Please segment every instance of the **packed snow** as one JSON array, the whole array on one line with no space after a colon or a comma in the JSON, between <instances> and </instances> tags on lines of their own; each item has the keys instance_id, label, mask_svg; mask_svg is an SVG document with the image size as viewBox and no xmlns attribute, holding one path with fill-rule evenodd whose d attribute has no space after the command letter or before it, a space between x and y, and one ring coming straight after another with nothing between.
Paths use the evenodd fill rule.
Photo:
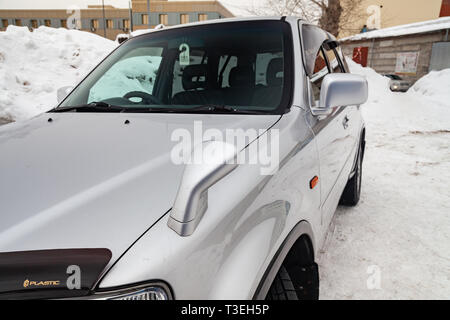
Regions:
<instances>
[{"instance_id":1,"label":"packed snow","mask_svg":"<svg viewBox=\"0 0 450 320\"><path fill-rule=\"evenodd\" d=\"M420 80L406 93L393 93L388 90L389 79L377 74L374 70L362 67L349 60L352 72L366 76L369 82L369 100L362 108L367 127L367 143L363 173L363 184L361 200L358 206L351 208L339 207L324 246L318 258L321 275L321 299L450 299L450 89L450 69L431 73ZM118 44L86 32L41 27L32 33L26 28L10 26L6 32L0 32L0 77L3 81L0 85L0 122L7 120L23 120L45 111L56 105L56 88L75 84ZM134 58L135 70L124 71L119 63L110 75L103 79L93 91L91 99L106 95L105 86L112 86L117 89L131 85L149 91L151 83L140 74L139 70L158 62Z\"/></svg>"},{"instance_id":2,"label":"packed snow","mask_svg":"<svg viewBox=\"0 0 450 320\"><path fill-rule=\"evenodd\" d=\"M414 85L409 91L411 94L415 94L421 99L430 103L449 107L450 101L450 69L445 69L441 71L432 71L427 75L417 81Z\"/></svg>"},{"instance_id":3,"label":"packed snow","mask_svg":"<svg viewBox=\"0 0 450 320\"><path fill-rule=\"evenodd\" d=\"M450 29L450 17L443 17L438 19L415 23L397 26L375 30L368 32L362 33L352 36L341 39L341 41L352 40L361 40L379 38L400 36L407 35L430 32L441 30L445 30Z\"/></svg>"},{"instance_id":4,"label":"packed snow","mask_svg":"<svg viewBox=\"0 0 450 320\"><path fill-rule=\"evenodd\" d=\"M406 94L389 92L388 87L389 79L381 76L371 69L362 67L350 61L352 72L366 76L369 82L369 101L362 107L367 129L367 141L363 172L362 193L360 203L354 208L339 207L319 258L321 277L321 299L450 299L450 99L448 75L449 70L431 74L420 81Z\"/></svg>"},{"instance_id":5,"label":"packed snow","mask_svg":"<svg viewBox=\"0 0 450 320\"><path fill-rule=\"evenodd\" d=\"M116 47L116 43L91 33L61 28L57 29L42 26L32 32L26 27L18 27L10 25L5 32L0 32L0 85L0 123L13 120L23 120L53 108L57 104L56 92L58 88L75 85L108 54Z\"/></svg>"}]
</instances>

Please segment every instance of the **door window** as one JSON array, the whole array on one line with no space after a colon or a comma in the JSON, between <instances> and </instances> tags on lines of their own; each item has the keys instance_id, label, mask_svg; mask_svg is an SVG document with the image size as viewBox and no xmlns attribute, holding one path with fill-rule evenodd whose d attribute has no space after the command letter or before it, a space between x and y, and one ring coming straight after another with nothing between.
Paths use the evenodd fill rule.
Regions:
<instances>
[{"instance_id":1,"label":"door window","mask_svg":"<svg viewBox=\"0 0 450 320\"><path fill-rule=\"evenodd\" d=\"M345 72L342 68L341 64L336 55L336 53L333 48L330 50L324 50L326 53L327 59L332 73L343 73Z\"/></svg>"},{"instance_id":2,"label":"door window","mask_svg":"<svg viewBox=\"0 0 450 320\"><path fill-rule=\"evenodd\" d=\"M320 99L320 93L322 82L325 76L330 73L326 58L325 57L324 52L321 47L318 53L317 52L314 68L313 73L310 79L311 86L312 90L312 97L315 103Z\"/></svg>"},{"instance_id":3,"label":"door window","mask_svg":"<svg viewBox=\"0 0 450 320\"><path fill-rule=\"evenodd\" d=\"M348 65L340 47L339 47L335 49L335 51L337 54L337 55L342 62L343 67L344 65L345 72L349 72L349 70Z\"/></svg>"}]
</instances>

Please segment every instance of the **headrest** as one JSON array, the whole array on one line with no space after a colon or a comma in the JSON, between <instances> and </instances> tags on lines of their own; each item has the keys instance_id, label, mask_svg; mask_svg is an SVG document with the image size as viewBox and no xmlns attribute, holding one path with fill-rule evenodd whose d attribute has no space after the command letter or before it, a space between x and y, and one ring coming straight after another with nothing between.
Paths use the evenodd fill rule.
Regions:
<instances>
[{"instance_id":1,"label":"headrest","mask_svg":"<svg viewBox=\"0 0 450 320\"><path fill-rule=\"evenodd\" d=\"M184 90L189 90L201 88L205 88L206 86L207 65L204 64L200 65L195 65L185 66L182 77L182 83Z\"/></svg>"},{"instance_id":2,"label":"headrest","mask_svg":"<svg viewBox=\"0 0 450 320\"><path fill-rule=\"evenodd\" d=\"M234 67L230 72L229 79L229 83L231 87L250 87L255 86L255 74L253 70L252 66L240 66L238 67Z\"/></svg>"},{"instance_id":3,"label":"headrest","mask_svg":"<svg viewBox=\"0 0 450 320\"><path fill-rule=\"evenodd\" d=\"M283 58L275 58L270 61L270 62L267 68L266 76L267 80L267 85L270 86L281 86L283 82L284 74L283 69L284 71L284 63Z\"/></svg>"}]
</instances>

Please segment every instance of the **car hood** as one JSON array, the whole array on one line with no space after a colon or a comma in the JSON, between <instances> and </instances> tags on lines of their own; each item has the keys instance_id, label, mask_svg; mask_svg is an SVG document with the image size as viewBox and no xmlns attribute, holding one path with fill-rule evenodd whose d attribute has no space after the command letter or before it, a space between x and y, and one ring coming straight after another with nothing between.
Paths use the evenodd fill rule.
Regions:
<instances>
[{"instance_id":1,"label":"car hood","mask_svg":"<svg viewBox=\"0 0 450 320\"><path fill-rule=\"evenodd\" d=\"M11 124L0 127L0 213L0 252L52 249L91 248L108 248L112 253L111 264L141 235L163 216L172 207L184 166L172 163L170 156L171 150L178 142L170 140L174 129L186 129L192 134L195 120L202 121L203 129L214 128L222 131L233 128L254 129L267 129L281 117L276 115L232 115L77 113L47 113L25 122Z\"/></svg>"}]
</instances>

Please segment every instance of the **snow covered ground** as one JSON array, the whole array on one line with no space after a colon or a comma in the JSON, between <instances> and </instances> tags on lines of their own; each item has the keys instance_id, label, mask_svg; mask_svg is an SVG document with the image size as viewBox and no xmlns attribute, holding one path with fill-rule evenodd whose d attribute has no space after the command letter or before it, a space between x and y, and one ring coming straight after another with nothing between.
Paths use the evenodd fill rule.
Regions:
<instances>
[{"instance_id":1,"label":"snow covered ground","mask_svg":"<svg viewBox=\"0 0 450 320\"><path fill-rule=\"evenodd\" d=\"M406 94L388 92L388 79L380 76L373 71L351 63L352 72L367 75L370 85L369 102L362 107L367 127L367 143L363 174L361 203L355 208L339 207L319 259L321 275L321 299L450 299L450 100L448 70L430 75L420 81Z\"/></svg>"},{"instance_id":2,"label":"snow covered ground","mask_svg":"<svg viewBox=\"0 0 450 320\"><path fill-rule=\"evenodd\" d=\"M354 208L339 207L322 252L318 258L321 270L321 299L450 299L450 89L450 70L432 73L417 82L407 94L391 93L388 89L388 80L371 70L349 62L353 72L367 76L370 88L369 102L362 107L367 125L367 147L364 165L362 197L359 205ZM10 26L6 32L0 32L0 123L8 120L23 120L53 107L56 103L56 89L66 85L74 85L107 54L115 47L115 43L89 33L42 27L32 33L26 28ZM133 76L130 81L140 80Z\"/></svg>"}]
</instances>

